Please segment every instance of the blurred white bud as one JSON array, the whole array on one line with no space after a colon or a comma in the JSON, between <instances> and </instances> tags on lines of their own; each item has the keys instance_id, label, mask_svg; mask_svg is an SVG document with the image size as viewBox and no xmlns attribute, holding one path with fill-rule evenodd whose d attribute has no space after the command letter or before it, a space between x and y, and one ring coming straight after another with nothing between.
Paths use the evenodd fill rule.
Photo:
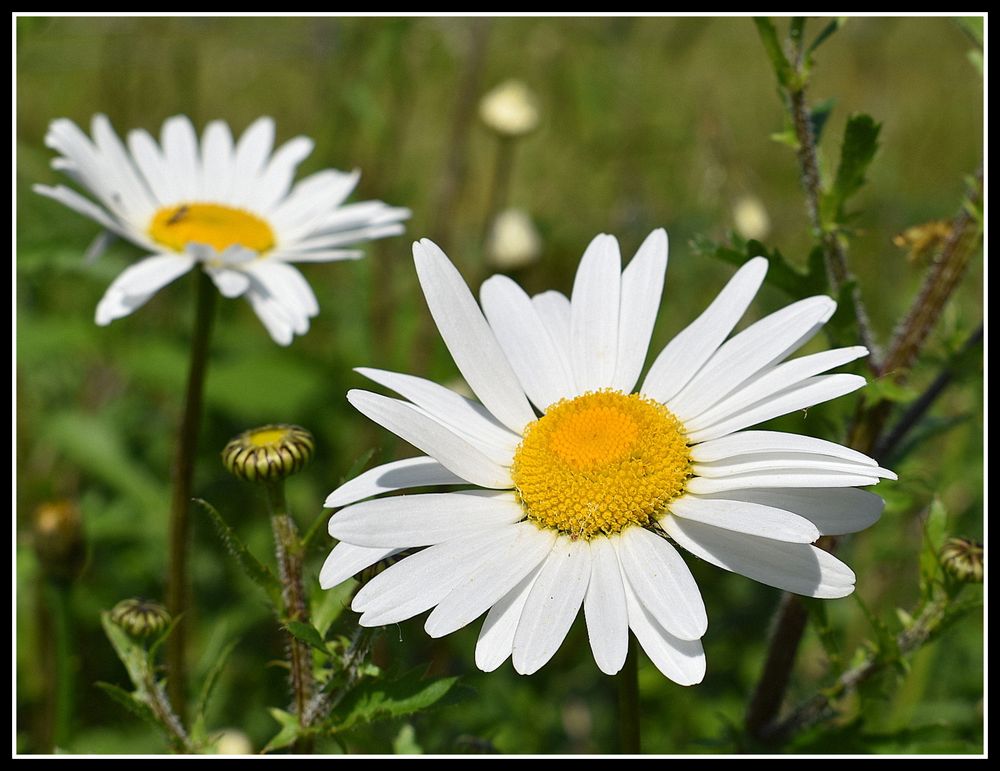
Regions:
<instances>
[{"instance_id":1,"label":"blurred white bud","mask_svg":"<svg viewBox=\"0 0 1000 771\"><path fill-rule=\"evenodd\" d=\"M743 238L749 240L761 240L770 232L771 224L766 210L761 200L754 195L745 195L738 199L733 207L733 218L736 231Z\"/></svg>"},{"instance_id":2,"label":"blurred white bud","mask_svg":"<svg viewBox=\"0 0 1000 771\"><path fill-rule=\"evenodd\" d=\"M493 222L487 238L486 250L488 259L492 266L502 270L510 270L519 268L535 262L540 255L542 246L541 238L529 215L521 209L511 208L499 212Z\"/></svg>"},{"instance_id":3,"label":"blurred white bud","mask_svg":"<svg viewBox=\"0 0 1000 771\"><path fill-rule=\"evenodd\" d=\"M534 94L523 82L511 79L502 83L487 93L480 101L479 114L482 121L490 128L499 134L509 137L516 137L526 135L537 128L539 121L539 111Z\"/></svg>"},{"instance_id":4,"label":"blurred white bud","mask_svg":"<svg viewBox=\"0 0 1000 771\"><path fill-rule=\"evenodd\" d=\"M216 753L223 755L249 755L254 754L253 746L249 737L244 733L237 729L224 729L220 734L216 744Z\"/></svg>"}]
</instances>

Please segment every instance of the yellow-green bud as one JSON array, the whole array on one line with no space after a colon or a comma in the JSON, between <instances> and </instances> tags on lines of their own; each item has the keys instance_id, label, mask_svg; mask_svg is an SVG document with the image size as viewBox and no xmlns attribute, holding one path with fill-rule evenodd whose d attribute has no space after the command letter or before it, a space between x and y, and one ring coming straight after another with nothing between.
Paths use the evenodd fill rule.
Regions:
<instances>
[{"instance_id":1,"label":"yellow-green bud","mask_svg":"<svg viewBox=\"0 0 1000 771\"><path fill-rule=\"evenodd\" d=\"M35 510L32 518L33 544L39 560L50 575L57 578L72 579L79 573L84 561L85 550L84 546L81 513L76 504L68 500L58 500L41 503Z\"/></svg>"},{"instance_id":2,"label":"yellow-green bud","mask_svg":"<svg viewBox=\"0 0 1000 771\"><path fill-rule=\"evenodd\" d=\"M142 638L155 635L163 631L170 622L171 618L165 607L155 602L139 598L134 598L121 601L111 610L110 619L134 638Z\"/></svg>"},{"instance_id":3,"label":"yellow-green bud","mask_svg":"<svg viewBox=\"0 0 1000 771\"><path fill-rule=\"evenodd\" d=\"M961 581L971 583L982 583L984 575L984 550L982 544L967 538L953 537L948 540L940 550L941 563L948 574Z\"/></svg>"},{"instance_id":4,"label":"yellow-green bud","mask_svg":"<svg viewBox=\"0 0 1000 771\"><path fill-rule=\"evenodd\" d=\"M296 473L311 460L314 449L314 440L310 432L298 426L275 424L246 431L230 441L221 453L224 466L233 474L248 481L262 481L280 479Z\"/></svg>"}]
</instances>

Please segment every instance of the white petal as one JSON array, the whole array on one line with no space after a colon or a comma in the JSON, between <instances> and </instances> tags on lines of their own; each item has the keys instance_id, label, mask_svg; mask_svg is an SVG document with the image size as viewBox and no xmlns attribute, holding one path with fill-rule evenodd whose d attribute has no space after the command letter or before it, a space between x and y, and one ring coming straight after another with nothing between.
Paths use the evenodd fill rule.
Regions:
<instances>
[{"instance_id":1,"label":"white petal","mask_svg":"<svg viewBox=\"0 0 1000 771\"><path fill-rule=\"evenodd\" d=\"M707 496L714 499L740 501L760 504L793 512L813 522L822 535L837 535L861 531L878 521L885 503L877 494L852 488L757 488L749 490L735 490L718 493Z\"/></svg>"},{"instance_id":2,"label":"white petal","mask_svg":"<svg viewBox=\"0 0 1000 771\"><path fill-rule=\"evenodd\" d=\"M860 470L854 473L843 471L816 471L797 469L766 471L728 476L719 478L695 477L689 480L686 485L686 491L697 494L706 494L761 487L853 487L877 484L879 479L874 475ZM860 469L870 469L870 467L856 467Z\"/></svg>"},{"instance_id":3,"label":"white petal","mask_svg":"<svg viewBox=\"0 0 1000 771\"><path fill-rule=\"evenodd\" d=\"M781 509L759 504L686 495L669 503L669 514L732 531L783 541L799 543L811 543L819 539L820 533L813 523L803 517Z\"/></svg>"},{"instance_id":4,"label":"white petal","mask_svg":"<svg viewBox=\"0 0 1000 771\"><path fill-rule=\"evenodd\" d=\"M657 669L672 681L684 686L697 684L703 680L706 669L706 662L701 640L681 640L668 633L642 605L626 581L624 587L628 613L629 625L640 645Z\"/></svg>"},{"instance_id":5,"label":"white petal","mask_svg":"<svg viewBox=\"0 0 1000 771\"><path fill-rule=\"evenodd\" d=\"M339 584L370 566L400 551L390 548L373 548L353 545L349 543L341 542L336 545L326 559L321 569L319 579L321 588L329 589Z\"/></svg>"},{"instance_id":6,"label":"white petal","mask_svg":"<svg viewBox=\"0 0 1000 771\"><path fill-rule=\"evenodd\" d=\"M314 144L310 137L300 136L287 142L275 152L261 177L256 181L254 195L247 203L256 210L266 212L287 194L298 166L313 150Z\"/></svg>"},{"instance_id":7,"label":"white petal","mask_svg":"<svg viewBox=\"0 0 1000 771\"><path fill-rule=\"evenodd\" d=\"M99 206L75 191L62 185L51 187L35 184L33 188L34 192L53 199L93 220L108 230L112 231L120 236L141 246L150 246L149 241L126 224L121 222Z\"/></svg>"},{"instance_id":8,"label":"white petal","mask_svg":"<svg viewBox=\"0 0 1000 771\"><path fill-rule=\"evenodd\" d=\"M722 398L765 367L781 359L804 342L817 329L817 325L829 318L837 307L834 301L824 295L801 300L761 319L722 345L683 390L667 402L667 406L682 422L699 415L715 405Z\"/></svg>"},{"instance_id":9,"label":"white petal","mask_svg":"<svg viewBox=\"0 0 1000 771\"><path fill-rule=\"evenodd\" d=\"M353 390L347 394L348 401L369 418L434 458L453 473L472 483L486 488L509 489L513 487L508 469L490 460L471 444L415 407L407 403L365 391Z\"/></svg>"},{"instance_id":10,"label":"white petal","mask_svg":"<svg viewBox=\"0 0 1000 771\"><path fill-rule=\"evenodd\" d=\"M362 259L366 254L361 250L339 249L331 249L311 251L299 251L291 249L273 250L268 255L270 259L292 262L329 262Z\"/></svg>"},{"instance_id":11,"label":"white petal","mask_svg":"<svg viewBox=\"0 0 1000 771\"><path fill-rule=\"evenodd\" d=\"M865 455L847 447L828 441L804 435L784 432L750 430L739 432L717 439L701 443L691 448L690 455L694 462L708 462L757 453L788 452L807 453L837 457L861 464L875 466L877 462Z\"/></svg>"},{"instance_id":12,"label":"white petal","mask_svg":"<svg viewBox=\"0 0 1000 771\"><path fill-rule=\"evenodd\" d=\"M668 256L668 239L664 229L655 229L646 239L621 276L621 299L618 346L616 371L610 387L629 394L634 387L644 364L661 299Z\"/></svg>"},{"instance_id":13,"label":"white petal","mask_svg":"<svg viewBox=\"0 0 1000 771\"><path fill-rule=\"evenodd\" d=\"M623 578L615 549L609 539L597 537L590 541L592 563L590 580L584 602L584 609L589 639L596 663L601 671L610 676L620 671L626 659L628 647L628 617Z\"/></svg>"},{"instance_id":14,"label":"white petal","mask_svg":"<svg viewBox=\"0 0 1000 771\"><path fill-rule=\"evenodd\" d=\"M141 228L158 206L148 188L137 172L130 156L105 115L97 114L92 121L92 134L98 150L103 156L108 173L114 177L116 187L121 191L121 205L128 212L131 222Z\"/></svg>"},{"instance_id":15,"label":"white petal","mask_svg":"<svg viewBox=\"0 0 1000 771\"><path fill-rule=\"evenodd\" d=\"M312 317L318 314L319 306L311 287L299 271L291 265L278 261L262 259L246 264L243 269L251 273L254 278L266 287L269 293L287 307L298 309L299 313L306 317Z\"/></svg>"},{"instance_id":16,"label":"white petal","mask_svg":"<svg viewBox=\"0 0 1000 771\"><path fill-rule=\"evenodd\" d=\"M581 259L575 278L571 302L570 350L574 379L579 393L596 390L610 386L615 374L619 333L619 319L621 271L621 259L617 241L613 236L602 234L593 239Z\"/></svg>"},{"instance_id":17,"label":"white petal","mask_svg":"<svg viewBox=\"0 0 1000 771\"><path fill-rule=\"evenodd\" d=\"M301 252L306 252L323 249L337 248L399 234L404 231L404 227L401 223L391 222L390 223L370 224L359 227L334 232L299 240L288 238L286 234L281 240L279 245L284 248L289 248L293 247ZM313 230L327 227L326 220L316 220L312 225ZM409 216L409 210L398 210L404 212L403 216Z\"/></svg>"},{"instance_id":18,"label":"white petal","mask_svg":"<svg viewBox=\"0 0 1000 771\"><path fill-rule=\"evenodd\" d=\"M184 201L198 201L201 197L201 172L196 134L189 118L180 115L168 118L164 123L161 130L161 143L165 163L175 181L175 188Z\"/></svg>"},{"instance_id":19,"label":"white petal","mask_svg":"<svg viewBox=\"0 0 1000 771\"><path fill-rule=\"evenodd\" d=\"M431 381L410 375L369 368L356 368L356 371L368 378L395 391L460 436L471 442L484 454L499 465L509 465L521 438L502 425L480 404Z\"/></svg>"},{"instance_id":20,"label":"white petal","mask_svg":"<svg viewBox=\"0 0 1000 771\"><path fill-rule=\"evenodd\" d=\"M804 453L779 452L781 453L763 453L752 455L744 455L709 463L693 464L692 471L697 477L722 478L750 474L804 470L813 471L833 471L881 478L896 479L895 473L877 466L820 455Z\"/></svg>"},{"instance_id":21,"label":"white petal","mask_svg":"<svg viewBox=\"0 0 1000 771\"><path fill-rule=\"evenodd\" d=\"M223 296L230 298L240 297L250 287L250 277L244 272L226 268L220 269L207 266L205 269Z\"/></svg>"},{"instance_id":22,"label":"white petal","mask_svg":"<svg viewBox=\"0 0 1000 771\"><path fill-rule=\"evenodd\" d=\"M626 581L642 604L664 629L680 639L694 640L700 638L707 629L708 620L700 590L682 558L668 541L643 528L631 527L622 532L619 539L612 542L616 548Z\"/></svg>"},{"instance_id":23,"label":"white petal","mask_svg":"<svg viewBox=\"0 0 1000 771\"><path fill-rule=\"evenodd\" d=\"M273 119L265 116L257 119L244 131L237 143L234 157L232 199L234 203L242 203L252 196L255 182L262 170L272 149L275 131Z\"/></svg>"},{"instance_id":24,"label":"white petal","mask_svg":"<svg viewBox=\"0 0 1000 771\"><path fill-rule=\"evenodd\" d=\"M344 483L330 494L324 502L324 507L333 508L344 506L386 492L424 486L467 484L465 480L449 471L434 459L424 456L418 456L377 466Z\"/></svg>"},{"instance_id":25,"label":"white petal","mask_svg":"<svg viewBox=\"0 0 1000 771\"><path fill-rule=\"evenodd\" d=\"M216 120L209 123L204 130L201 147L202 159L202 190L207 201L223 201L229 199L232 184L234 157L234 144L229 126L225 122Z\"/></svg>"},{"instance_id":26,"label":"white petal","mask_svg":"<svg viewBox=\"0 0 1000 771\"><path fill-rule=\"evenodd\" d=\"M485 619L478 638L475 653L476 666L484 672L492 672L511 656L513 641L523 608L540 570L540 565L504 597L492 606Z\"/></svg>"},{"instance_id":27,"label":"white petal","mask_svg":"<svg viewBox=\"0 0 1000 771\"><path fill-rule=\"evenodd\" d=\"M473 534L429 547L394 564L371 580L356 594L351 608L364 613L358 622L363 626L377 626L401 621L428 610L442 600L456 585L477 568L483 559L516 538L516 531L510 525L499 528L483 529Z\"/></svg>"},{"instance_id":28,"label":"white petal","mask_svg":"<svg viewBox=\"0 0 1000 771\"><path fill-rule=\"evenodd\" d=\"M736 533L683 519L670 517L661 523L668 534L684 549L714 565L786 591L813 597L830 599L849 595L854 589L855 577L853 571L831 554L808 544L788 543Z\"/></svg>"},{"instance_id":29,"label":"white petal","mask_svg":"<svg viewBox=\"0 0 1000 771\"><path fill-rule=\"evenodd\" d=\"M267 287L259 282L252 282L244 295L272 338L279 344L286 346L290 344L297 329L308 329L308 318L298 313L297 309L286 308L276 297L269 292Z\"/></svg>"},{"instance_id":30,"label":"white petal","mask_svg":"<svg viewBox=\"0 0 1000 771\"><path fill-rule=\"evenodd\" d=\"M480 291L481 303L486 317L529 399L543 412L548 406L569 394L573 388L572 374L564 369L556 346L527 294L514 282L506 276L496 275L484 282Z\"/></svg>"},{"instance_id":31,"label":"white petal","mask_svg":"<svg viewBox=\"0 0 1000 771\"><path fill-rule=\"evenodd\" d=\"M732 417L694 431L689 431L688 437L689 443L694 444L722 437L734 432L791 412L803 409L839 397L863 387L867 383L863 377L847 374L833 374L816 376L751 406Z\"/></svg>"},{"instance_id":32,"label":"white petal","mask_svg":"<svg viewBox=\"0 0 1000 771\"><path fill-rule=\"evenodd\" d=\"M591 569L590 548L585 540L575 541L560 535L545 561L523 608L512 646L513 665L518 674L529 675L537 671L552 657L563 641L579 611L590 579Z\"/></svg>"},{"instance_id":33,"label":"white petal","mask_svg":"<svg viewBox=\"0 0 1000 771\"><path fill-rule=\"evenodd\" d=\"M97 324L103 326L118 318L128 315L147 301L161 288L189 271L194 266L194 260L188 255L162 254L147 257L125 269L111 284L97 307L95 320Z\"/></svg>"},{"instance_id":34,"label":"white petal","mask_svg":"<svg viewBox=\"0 0 1000 771\"><path fill-rule=\"evenodd\" d=\"M301 239L312 233L320 221L343 202L355 187L360 177L360 171L346 173L331 169L327 169L306 177L297 182L288 196L275 207L269 215L280 237L282 246Z\"/></svg>"},{"instance_id":35,"label":"white petal","mask_svg":"<svg viewBox=\"0 0 1000 771\"><path fill-rule=\"evenodd\" d=\"M128 132L127 141L130 153L152 193L161 206L182 202L184 198L180 182L175 174L164 158L157 143L145 130L137 129Z\"/></svg>"},{"instance_id":36,"label":"white petal","mask_svg":"<svg viewBox=\"0 0 1000 771\"><path fill-rule=\"evenodd\" d=\"M328 533L336 539L366 547L405 548L432 545L487 527L514 523L524 518L524 512L511 493L491 491L472 490L458 492L395 496L362 502L342 509L329 520Z\"/></svg>"},{"instance_id":37,"label":"white petal","mask_svg":"<svg viewBox=\"0 0 1000 771\"><path fill-rule=\"evenodd\" d=\"M500 345L456 268L433 242L424 239L413 245L413 254L419 280L437 327L459 370L474 393L494 416L517 434L521 433L526 425L536 418Z\"/></svg>"},{"instance_id":38,"label":"white petal","mask_svg":"<svg viewBox=\"0 0 1000 771\"><path fill-rule=\"evenodd\" d=\"M425 631L432 637L441 637L467 625L476 619L518 586L524 579L533 574L552 549L556 539L555 531L541 529L531 523L522 523L516 526L518 537L503 548L488 555L476 569L459 583L452 590L437 606L425 623Z\"/></svg>"},{"instance_id":39,"label":"white petal","mask_svg":"<svg viewBox=\"0 0 1000 771\"><path fill-rule=\"evenodd\" d=\"M757 257L742 266L706 310L671 341L656 358L641 387L641 393L660 402L666 402L682 389L716 351L735 326L753 299L762 282L767 270L767 260Z\"/></svg>"},{"instance_id":40,"label":"white petal","mask_svg":"<svg viewBox=\"0 0 1000 771\"><path fill-rule=\"evenodd\" d=\"M719 422L738 413L761 400L783 391L813 376L868 354L866 347L857 347L838 349L801 357L764 370L743 383L733 392L696 416L691 417L684 423L690 431Z\"/></svg>"},{"instance_id":41,"label":"white petal","mask_svg":"<svg viewBox=\"0 0 1000 771\"><path fill-rule=\"evenodd\" d=\"M535 308L553 343L563 371L569 373L572 379L572 367L570 355L571 304L569 298L557 291L549 290L532 297L532 303ZM564 396L569 397L579 393L573 381L571 387Z\"/></svg>"}]
</instances>

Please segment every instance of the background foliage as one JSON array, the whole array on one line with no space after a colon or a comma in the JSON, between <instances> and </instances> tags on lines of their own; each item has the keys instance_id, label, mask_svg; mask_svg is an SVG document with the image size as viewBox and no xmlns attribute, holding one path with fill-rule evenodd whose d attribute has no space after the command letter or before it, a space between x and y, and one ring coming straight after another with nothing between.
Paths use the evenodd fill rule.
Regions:
<instances>
[{"instance_id":1,"label":"background foliage","mask_svg":"<svg viewBox=\"0 0 1000 771\"><path fill-rule=\"evenodd\" d=\"M271 547L261 493L226 476L217 455L230 436L267 422L298 422L318 438L314 464L288 484L289 502L303 529L323 514L321 502L358 458L374 447L370 464L400 457L406 448L348 408L345 392L364 383L350 368L367 365L452 381L457 375L422 303L409 256L409 241L427 235L439 241L474 286L492 272L482 249L498 142L474 117L478 96L509 76L523 79L539 96L542 126L518 145L507 200L531 213L544 243L542 259L514 275L531 292L570 288L576 261L595 233L617 234L627 258L653 227L667 227L672 250L664 301L651 348L655 351L705 307L733 270L691 242L727 241L739 199L753 197L770 217L764 242L803 268L812 245L794 154L770 137L784 130L771 64L750 19L711 18L320 18L20 18L16 20L17 105L16 404L16 750L52 752L52 654L44 574L31 543L31 514L45 501L69 497L81 510L87 558L69 588L71 710L59 750L80 753L163 752L166 740L95 688L96 681L127 686L126 673L101 629L101 612L128 596L162 597L170 455L180 411L193 302L193 275L165 289L135 315L98 329L92 313L106 286L138 253L120 242L93 264L82 259L97 226L30 192L31 183L55 181L43 139L48 121L63 115L86 127L93 112L106 112L119 132L141 126L156 133L164 118L183 111L199 125L223 117L239 132L261 113L276 118L279 142L303 133L317 140L301 174L329 166L363 171L356 199L378 198L414 210L406 235L373 244L359 263L303 266L322 308L309 333L285 350L274 345L244 302L223 301L216 320L196 488L262 558ZM982 158L983 92L968 37L952 19L856 18L823 43L809 88L813 102L833 98L820 149L824 173L833 176L848 115L866 112L881 124L880 145L863 189L851 198L850 261L881 342L917 292L926 265L891 243L895 233L957 212L965 183ZM614 746L614 686L594 666L579 622L555 658L535 677L478 672L472 659L477 627L431 641L416 620L388 630L378 641L374 660L400 674L426 664L435 675L460 675L459 686L432 711L351 730L323 751L598 752ZM889 460L901 481L878 486L889 503L881 523L843 543L839 553L859 574L857 598L824 603L826 622L845 660L876 633L866 614L896 629L896 608L911 608L917 600L924 520L936 499L951 532L983 539L983 394L980 357L970 356L924 427L938 430ZM974 613L895 671L868 684L836 724L800 737L786 749L816 752L982 752L983 628ZM737 728L761 665L779 592L690 560L710 612L705 683L681 689L641 662L644 751L673 754L752 750ZM282 641L260 593L225 553L208 518L194 512L192 640L198 682L232 640L239 640L222 670L208 716L210 729L239 727L259 751L278 729L266 706L285 705L284 671L265 662L280 658ZM982 261L979 257L951 300L900 400L913 399L983 318ZM815 624L799 654L790 696L795 702L831 682L830 654ZM834 405L783 419L785 428L839 439L852 405ZM317 603L324 600L315 579L329 545L323 535L307 559L307 581ZM789 300L780 287L767 286L750 312L757 318Z\"/></svg>"}]
</instances>

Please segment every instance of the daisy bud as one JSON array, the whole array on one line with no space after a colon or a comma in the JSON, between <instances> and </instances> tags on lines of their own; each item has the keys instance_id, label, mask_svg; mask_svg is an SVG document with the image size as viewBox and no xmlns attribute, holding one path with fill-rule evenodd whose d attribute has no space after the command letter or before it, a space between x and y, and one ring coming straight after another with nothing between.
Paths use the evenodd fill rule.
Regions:
<instances>
[{"instance_id":1,"label":"daisy bud","mask_svg":"<svg viewBox=\"0 0 1000 771\"><path fill-rule=\"evenodd\" d=\"M43 503L37 507L32 517L33 540L35 550L40 562L51 576L61 578L71 578L78 574L84 559L84 547L81 515L78 507L70 500L58 500Z\"/></svg>"},{"instance_id":2,"label":"daisy bud","mask_svg":"<svg viewBox=\"0 0 1000 771\"><path fill-rule=\"evenodd\" d=\"M760 199L752 195L747 195L738 199L734 205L732 214L735 228L738 234L743 238L749 240L759 240L767 236L771 228L770 220L766 209Z\"/></svg>"},{"instance_id":3,"label":"daisy bud","mask_svg":"<svg viewBox=\"0 0 1000 771\"><path fill-rule=\"evenodd\" d=\"M153 636L163 631L170 622L171 618L165 607L155 602L139 598L134 598L121 601L112 610L110 616L112 621L134 638L143 638Z\"/></svg>"},{"instance_id":4,"label":"daisy bud","mask_svg":"<svg viewBox=\"0 0 1000 771\"><path fill-rule=\"evenodd\" d=\"M948 574L959 581L970 583L982 583L984 575L984 552L983 545L971 539L959 537L953 537L948 540L940 550L941 563Z\"/></svg>"},{"instance_id":5,"label":"daisy bud","mask_svg":"<svg viewBox=\"0 0 1000 771\"><path fill-rule=\"evenodd\" d=\"M529 215L521 209L511 208L500 212L495 218L487 240L487 253L490 263L495 267L502 270L512 270L526 266L536 261L541 253L541 238Z\"/></svg>"},{"instance_id":6,"label":"daisy bud","mask_svg":"<svg viewBox=\"0 0 1000 771\"><path fill-rule=\"evenodd\" d=\"M243 732L237 729L224 729L220 734L215 744L216 752L221 755L250 755L254 753L253 745L249 737Z\"/></svg>"},{"instance_id":7,"label":"daisy bud","mask_svg":"<svg viewBox=\"0 0 1000 771\"><path fill-rule=\"evenodd\" d=\"M286 424L273 424L247 431L232 439L222 451L223 463L229 472L247 481L263 481L280 479L296 473L310 461L314 450L314 439L310 432L300 427Z\"/></svg>"},{"instance_id":8,"label":"daisy bud","mask_svg":"<svg viewBox=\"0 0 1000 771\"><path fill-rule=\"evenodd\" d=\"M527 135L537 128L539 121L539 112L534 94L523 82L511 79L504 82L487 93L480 102L479 113L481 120L491 129L502 136L514 138Z\"/></svg>"}]
</instances>

